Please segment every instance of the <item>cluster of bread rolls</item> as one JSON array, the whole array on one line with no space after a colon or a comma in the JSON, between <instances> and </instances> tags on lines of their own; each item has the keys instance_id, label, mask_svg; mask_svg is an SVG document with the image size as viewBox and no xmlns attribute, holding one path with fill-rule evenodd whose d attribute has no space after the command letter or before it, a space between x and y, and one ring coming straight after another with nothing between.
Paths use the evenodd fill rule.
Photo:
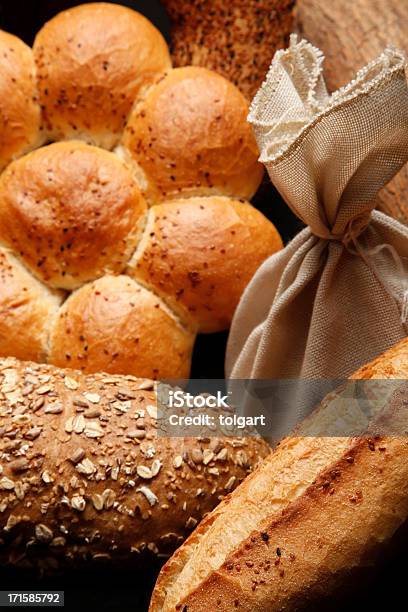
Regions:
<instances>
[{"instance_id":1,"label":"cluster of bread rolls","mask_svg":"<svg viewBox=\"0 0 408 612\"><path fill-rule=\"evenodd\" d=\"M83 564L90 561L130 562L134 565L147 554L167 556L215 505L234 488L259 461L269 453L269 446L258 437L160 438L157 429L157 405L153 381L127 376L100 374L86 375L76 371L7 358L0 360L0 564L26 568L36 567L45 571Z\"/></svg>"},{"instance_id":2,"label":"cluster of bread rolls","mask_svg":"<svg viewBox=\"0 0 408 612\"><path fill-rule=\"evenodd\" d=\"M156 379L188 377L195 334L227 329L242 291L258 266L282 245L275 227L246 201L255 193L262 176L256 143L246 117L248 109L244 96L222 76L200 67L171 68L169 52L161 34L142 15L117 4L94 3L67 10L46 23L36 37L32 50L12 35L0 31L0 117L2 136L0 143L0 303L0 354L93 371L124 372Z\"/></svg>"},{"instance_id":3,"label":"cluster of bread rolls","mask_svg":"<svg viewBox=\"0 0 408 612\"><path fill-rule=\"evenodd\" d=\"M283 440L253 474L249 477L205 519L162 569L151 602L150 612L200 612L204 610L254 612L311 609L320 609L321 598L331 598L336 590L358 578L360 572L373 563L408 517L408 464L407 417L408 337L356 373L353 379L372 379L377 385L383 379L402 379L392 390L390 402L380 416L389 419L385 435L369 434L362 437L350 437L344 428L354 415L347 412L347 402L337 409L333 395L328 397L294 434ZM330 419L340 422L339 436L325 435Z\"/></svg>"}]
</instances>

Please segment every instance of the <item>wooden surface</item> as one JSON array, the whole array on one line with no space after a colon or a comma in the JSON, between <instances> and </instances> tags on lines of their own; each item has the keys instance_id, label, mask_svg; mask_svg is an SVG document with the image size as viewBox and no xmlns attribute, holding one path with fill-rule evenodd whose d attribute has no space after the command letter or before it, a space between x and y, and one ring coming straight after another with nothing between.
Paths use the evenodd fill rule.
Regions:
<instances>
[{"instance_id":1,"label":"wooden surface","mask_svg":"<svg viewBox=\"0 0 408 612\"><path fill-rule=\"evenodd\" d=\"M403 49L408 57L408 0L298 0L296 19L297 29L303 36L322 50L326 56L325 67L325 74L328 87L332 91L343 85L353 77L356 71L381 53L386 46L391 44L396 47ZM378 195L379 207L398 219L408 222L408 164L399 173Z\"/></svg>"}]
</instances>

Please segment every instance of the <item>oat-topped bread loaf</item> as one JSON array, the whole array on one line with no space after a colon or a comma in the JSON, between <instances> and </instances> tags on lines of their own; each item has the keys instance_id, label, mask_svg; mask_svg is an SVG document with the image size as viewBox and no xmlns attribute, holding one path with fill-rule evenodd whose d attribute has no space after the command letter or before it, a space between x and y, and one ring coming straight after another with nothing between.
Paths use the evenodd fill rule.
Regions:
<instances>
[{"instance_id":1,"label":"oat-topped bread loaf","mask_svg":"<svg viewBox=\"0 0 408 612\"><path fill-rule=\"evenodd\" d=\"M93 375L7 358L0 361L0 563L29 568L56 569L97 560L135 563L143 554L168 555L213 507L238 484L269 451L267 444L254 436L243 438L158 438L156 426L157 409L153 381L129 376L98 374Z\"/></svg>"},{"instance_id":2,"label":"oat-topped bread loaf","mask_svg":"<svg viewBox=\"0 0 408 612\"><path fill-rule=\"evenodd\" d=\"M236 609L245 612L272 612L308 609L319 610L319 597L329 597L346 582L358 579L359 572L374 562L401 525L408 519L408 461L407 420L408 338L356 372L354 379L385 379L401 379L401 390L395 386L388 409L391 427L385 436L348 437L344 432L350 400L334 405L335 395L331 393L293 435L283 440L262 465L209 515L162 569L152 599L150 612L202 612L206 610L229 612ZM340 424L339 436L327 435L327 415ZM393 426L394 412L400 412L398 428Z\"/></svg>"},{"instance_id":3,"label":"oat-topped bread loaf","mask_svg":"<svg viewBox=\"0 0 408 612\"><path fill-rule=\"evenodd\" d=\"M5 168L0 176L0 354L74 367L89 372L100 370L155 378L179 378L188 376L195 334L227 330L242 292L259 265L283 244L274 226L248 202L263 178L255 138L246 119L248 108L244 96L225 78L202 67L171 68L168 49L160 33L141 15L123 6L95 2L64 11L45 24L35 39L33 51L11 35L0 32L0 120L5 122L0 134L0 165Z\"/></svg>"}]
</instances>

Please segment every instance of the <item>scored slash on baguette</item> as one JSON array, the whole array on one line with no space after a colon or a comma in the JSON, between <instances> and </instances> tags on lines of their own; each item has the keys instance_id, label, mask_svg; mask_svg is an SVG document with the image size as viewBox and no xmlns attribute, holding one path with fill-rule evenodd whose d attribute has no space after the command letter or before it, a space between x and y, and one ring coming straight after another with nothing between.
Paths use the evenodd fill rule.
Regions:
<instances>
[{"instance_id":1,"label":"scored slash on baguette","mask_svg":"<svg viewBox=\"0 0 408 612\"><path fill-rule=\"evenodd\" d=\"M360 568L373 562L379 546L390 539L408 515L408 440L404 437L327 437L303 436L301 427L294 437L287 437L256 471L250 476L206 518L162 569L151 601L150 612L168 612L176 610L199 612L206 610L227 611L236 609L249 612L299 609L320 595L328 595ZM361 368L352 379L408 379L408 338L367 365ZM324 402L309 418L305 430L319 424L330 404Z\"/></svg>"}]
</instances>

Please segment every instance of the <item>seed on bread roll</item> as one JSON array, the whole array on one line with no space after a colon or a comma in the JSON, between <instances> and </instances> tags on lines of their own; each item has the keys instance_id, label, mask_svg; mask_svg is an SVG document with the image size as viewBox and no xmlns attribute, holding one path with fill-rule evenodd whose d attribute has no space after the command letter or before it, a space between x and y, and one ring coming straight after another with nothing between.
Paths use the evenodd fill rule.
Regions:
<instances>
[{"instance_id":1,"label":"seed on bread roll","mask_svg":"<svg viewBox=\"0 0 408 612\"><path fill-rule=\"evenodd\" d=\"M1 63L0 78L0 171L13 159L41 144L43 138L41 130L41 110L38 100L37 87L35 77L35 68L32 50L18 38L0 29L0 59Z\"/></svg>"},{"instance_id":2,"label":"seed on bread roll","mask_svg":"<svg viewBox=\"0 0 408 612\"><path fill-rule=\"evenodd\" d=\"M162 569L151 602L150 612L171 612L183 610L194 612L211 609L227 612L236 609L246 612L289 611L303 609L306 604L315 604L309 609L318 609L317 599L321 596L328 597L348 579L352 580L361 568L370 564L408 517L408 445L405 433L398 438L398 433L407 430L406 406L402 421L404 425L394 436L370 437L325 437L327 414L341 417L344 403L334 404L330 394L292 437L286 438L256 471L228 498L213 511ZM354 374L353 379L408 379L408 337ZM408 389L405 384L405 393L394 397L389 408L392 414L395 398L402 405Z\"/></svg>"},{"instance_id":3,"label":"seed on bread roll","mask_svg":"<svg viewBox=\"0 0 408 612\"><path fill-rule=\"evenodd\" d=\"M113 153L76 141L71 141L43 147L10 164L0 177L0 240L15 251L29 269L50 287L72 289L101 275L106 271L120 273L125 267L139 240L146 207L143 197L129 170Z\"/></svg>"},{"instance_id":4,"label":"seed on bread roll","mask_svg":"<svg viewBox=\"0 0 408 612\"><path fill-rule=\"evenodd\" d=\"M242 293L257 268L264 260L282 247L282 241L274 226L257 210L248 203L218 196L175 200L151 207L141 243L130 263L127 272L162 297L165 302L186 321L200 332L214 332L227 329ZM195 245L185 256L187 244Z\"/></svg>"},{"instance_id":5,"label":"seed on bread roll","mask_svg":"<svg viewBox=\"0 0 408 612\"><path fill-rule=\"evenodd\" d=\"M62 301L62 294L50 290L34 278L18 261L13 255L4 248L0 248L0 356L6 356L12 354L21 359L28 360L45 361L48 351L48 335L50 326Z\"/></svg>"},{"instance_id":6,"label":"seed on bread roll","mask_svg":"<svg viewBox=\"0 0 408 612\"><path fill-rule=\"evenodd\" d=\"M21 41L0 32L0 52L4 43L5 72L0 75L0 121L5 117L4 140L0 132L0 166L16 156L0 176L0 243L21 263L16 274L3 276L4 306L8 313L0 324L0 353L76 366L89 372L102 369L153 377L177 378L188 376L192 343L197 331L210 332L228 328L242 291L259 264L282 245L273 225L247 204L240 204L232 199L249 198L257 189L263 172L253 131L247 122L248 103L236 87L218 74L197 66L172 70L166 44L160 33L144 17L125 7L106 3L90 3L62 12L42 27L34 42L34 55ZM105 321L100 321L100 305L92 289L92 282L102 283L107 296L103 310ZM20 283L29 285L31 293L28 302L10 302L20 291ZM176 208L183 197L180 214L168 205L172 224L160 210L162 202L174 201ZM30 137L24 145L21 138L24 125L32 128L32 135L42 132L40 142ZM26 154L26 150L42 144L44 139L62 140ZM81 331L74 340L68 331L89 324L86 336ZM9 337L16 325L21 329L21 339L11 343ZM151 237L148 224L155 224L160 242ZM119 300L117 282L130 287ZM39 91L44 129L40 131L40 109L35 90ZM30 329L36 340L30 348L26 340ZM80 311L90 318L77 324ZM60 296L59 290L78 294ZM211 246L206 245L204 235L211 239ZM112 276L129 275L116 281ZM131 330L122 329L126 320Z\"/></svg>"},{"instance_id":7,"label":"seed on bread roll","mask_svg":"<svg viewBox=\"0 0 408 612\"><path fill-rule=\"evenodd\" d=\"M173 313L169 310L158 296L149 291L127 276L105 276L92 283L85 285L70 295L58 313L51 333L49 361L57 366L77 368L85 372L105 371L113 373L125 372L156 379L177 378L188 378L195 335L193 331L185 329Z\"/></svg>"},{"instance_id":8,"label":"seed on bread roll","mask_svg":"<svg viewBox=\"0 0 408 612\"><path fill-rule=\"evenodd\" d=\"M248 106L246 100L236 87L216 73L196 66L171 70L159 83L150 89L141 103L137 105L130 116L124 133L123 142L127 155L140 167L145 176L148 201L153 203L166 198L181 196L217 194L249 199L253 196L261 181L263 168L258 162L258 149L251 126L247 122Z\"/></svg>"},{"instance_id":9,"label":"seed on bread roll","mask_svg":"<svg viewBox=\"0 0 408 612\"><path fill-rule=\"evenodd\" d=\"M132 377L100 374L86 376L76 371L23 362L11 358L0 361L0 564L50 570L100 561L116 564L130 562L134 565L144 554L165 555L175 548L194 527L270 450L260 438L164 438L158 436L156 426L156 404L153 382Z\"/></svg>"},{"instance_id":10,"label":"seed on bread roll","mask_svg":"<svg viewBox=\"0 0 408 612\"><path fill-rule=\"evenodd\" d=\"M126 7L107 3L89 3L63 11L46 23L36 36L34 50L44 122L50 138L54 140L77 138L110 149L117 143L135 99L164 72L172 66L166 43L160 32L142 15Z\"/></svg>"}]
</instances>

